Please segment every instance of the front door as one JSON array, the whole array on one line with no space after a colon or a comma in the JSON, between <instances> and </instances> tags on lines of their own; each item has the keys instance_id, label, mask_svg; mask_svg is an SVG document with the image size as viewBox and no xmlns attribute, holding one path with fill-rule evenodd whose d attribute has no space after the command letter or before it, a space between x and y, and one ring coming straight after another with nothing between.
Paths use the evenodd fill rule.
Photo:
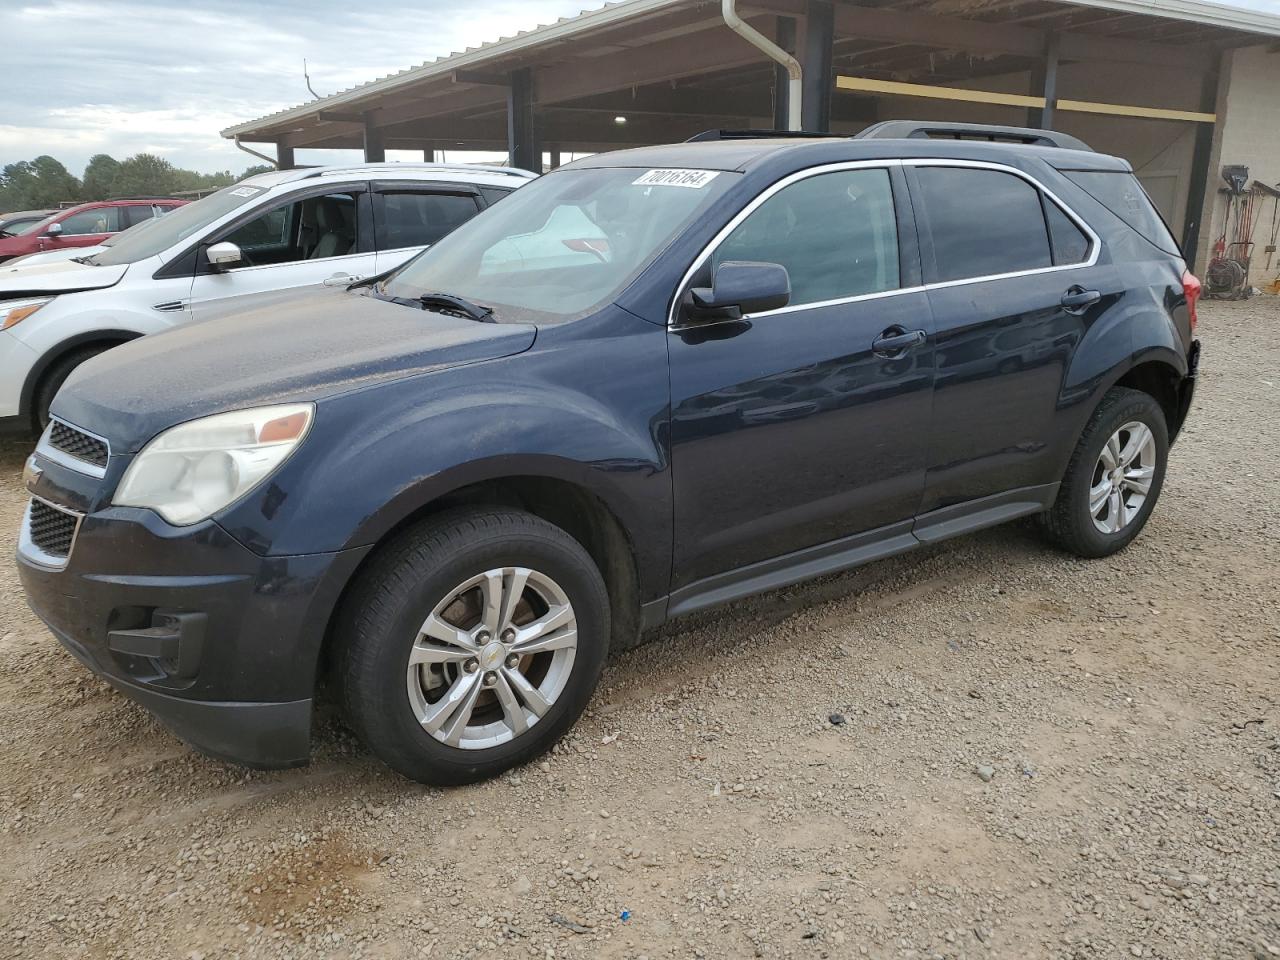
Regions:
<instances>
[{"instance_id":1,"label":"front door","mask_svg":"<svg viewBox=\"0 0 1280 960\"><path fill-rule=\"evenodd\" d=\"M933 378L932 326L926 294L920 291L913 229L899 230L899 222L910 223L902 172L890 167L843 165L841 169L814 171L776 188L744 217L708 256L688 285L706 286L716 264L728 260L773 262L788 268L792 290L789 306L737 320L704 325L677 316L669 336L672 389L671 443L676 523L673 589L764 560L913 519L922 495ZM914 339L908 346L884 349L887 338Z\"/></svg>"},{"instance_id":2,"label":"front door","mask_svg":"<svg viewBox=\"0 0 1280 960\"><path fill-rule=\"evenodd\" d=\"M201 251L192 288L190 308L193 319L206 319L253 304L263 294L322 284L345 285L373 274L375 258L367 209L368 199L364 184L338 186L287 200L244 221L238 222L206 242L206 246L225 241L237 244L243 257L238 265L220 272L213 271Z\"/></svg>"}]
</instances>

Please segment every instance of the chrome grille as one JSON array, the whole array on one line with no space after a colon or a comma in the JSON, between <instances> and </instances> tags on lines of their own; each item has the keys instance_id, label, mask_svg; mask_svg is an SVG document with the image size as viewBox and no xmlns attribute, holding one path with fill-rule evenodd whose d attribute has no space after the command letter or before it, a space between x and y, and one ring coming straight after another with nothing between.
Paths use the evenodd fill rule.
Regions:
<instances>
[{"instance_id":1,"label":"chrome grille","mask_svg":"<svg viewBox=\"0 0 1280 960\"><path fill-rule=\"evenodd\" d=\"M46 559L64 563L69 558L80 522L80 515L60 509L42 500L34 498L30 502L27 518L26 540Z\"/></svg>"},{"instance_id":2,"label":"chrome grille","mask_svg":"<svg viewBox=\"0 0 1280 960\"><path fill-rule=\"evenodd\" d=\"M52 420L49 427L48 442L50 447L76 459L100 468L105 468L108 462L109 450L106 442L64 422L57 420Z\"/></svg>"}]
</instances>

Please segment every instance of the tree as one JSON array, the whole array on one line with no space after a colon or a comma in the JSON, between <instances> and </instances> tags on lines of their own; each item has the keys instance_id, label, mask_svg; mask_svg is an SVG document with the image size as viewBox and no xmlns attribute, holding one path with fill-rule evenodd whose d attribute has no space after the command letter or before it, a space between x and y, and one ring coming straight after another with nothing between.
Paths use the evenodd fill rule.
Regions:
<instances>
[{"instance_id":1,"label":"tree","mask_svg":"<svg viewBox=\"0 0 1280 960\"><path fill-rule=\"evenodd\" d=\"M267 164L261 164L248 167L237 179L242 180L263 173L272 172L276 170L275 166Z\"/></svg>"},{"instance_id":2,"label":"tree","mask_svg":"<svg viewBox=\"0 0 1280 960\"><path fill-rule=\"evenodd\" d=\"M178 172L169 161L157 156L143 153L129 158L120 163L110 186L110 197L139 196L167 196L180 188Z\"/></svg>"},{"instance_id":3,"label":"tree","mask_svg":"<svg viewBox=\"0 0 1280 960\"><path fill-rule=\"evenodd\" d=\"M0 208L17 209L55 207L64 202L76 201L80 198L81 184L58 160L43 154L33 160L6 165L0 175Z\"/></svg>"},{"instance_id":4,"label":"tree","mask_svg":"<svg viewBox=\"0 0 1280 960\"><path fill-rule=\"evenodd\" d=\"M97 154L91 158L85 169L83 179L83 200L100 200L109 198L114 179L120 169L120 163L109 155Z\"/></svg>"}]
</instances>

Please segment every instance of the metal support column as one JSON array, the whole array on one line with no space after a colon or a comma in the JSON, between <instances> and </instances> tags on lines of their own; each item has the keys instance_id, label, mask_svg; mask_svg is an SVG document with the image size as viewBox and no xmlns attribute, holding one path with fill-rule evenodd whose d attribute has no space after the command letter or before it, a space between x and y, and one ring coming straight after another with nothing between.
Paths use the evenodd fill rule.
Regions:
<instances>
[{"instance_id":1,"label":"metal support column","mask_svg":"<svg viewBox=\"0 0 1280 960\"><path fill-rule=\"evenodd\" d=\"M803 68L803 101L802 108L803 130L813 132L829 132L833 81L832 68L832 52L834 36L834 10L830 0L809 0L805 24L803 42L799 58Z\"/></svg>"},{"instance_id":2,"label":"metal support column","mask_svg":"<svg viewBox=\"0 0 1280 960\"><path fill-rule=\"evenodd\" d=\"M507 104L508 162L510 166L538 173L542 173L534 126L533 107L533 80L530 68L526 67L510 71Z\"/></svg>"},{"instance_id":3,"label":"metal support column","mask_svg":"<svg viewBox=\"0 0 1280 960\"><path fill-rule=\"evenodd\" d=\"M786 67L781 64L775 64L773 84L773 127L777 130L787 130L789 126L788 105L789 75ZM782 49L794 55L796 50L796 19L779 15L776 19L775 41Z\"/></svg>"},{"instance_id":4,"label":"metal support column","mask_svg":"<svg viewBox=\"0 0 1280 960\"><path fill-rule=\"evenodd\" d=\"M277 142L276 147L276 152L277 156L276 163L277 169L284 170L293 169L295 166L295 160L293 147L282 142Z\"/></svg>"},{"instance_id":5,"label":"metal support column","mask_svg":"<svg viewBox=\"0 0 1280 960\"><path fill-rule=\"evenodd\" d=\"M385 147L382 132L379 128L374 127L367 118L364 123L363 143L364 149L364 162L369 163L380 163L385 162Z\"/></svg>"},{"instance_id":6,"label":"metal support column","mask_svg":"<svg viewBox=\"0 0 1280 960\"><path fill-rule=\"evenodd\" d=\"M1210 180L1217 181L1216 171L1211 170L1216 124L1202 122L1196 124L1190 182L1183 226L1181 246L1184 256L1193 269L1200 270L1204 265L1200 263L1198 250L1204 217L1212 216L1214 205L1208 201ZM1217 111L1221 79L1225 73L1228 54L1224 52L1219 57L1215 67L1205 72L1201 80L1200 111L1212 114Z\"/></svg>"},{"instance_id":7,"label":"metal support column","mask_svg":"<svg viewBox=\"0 0 1280 960\"><path fill-rule=\"evenodd\" d=\"M1051 32L1048 37L1043 58L1033 72L1031 94L1044 97L1045 107L1033 107L1028 109L1028 126L1040 129L1052 129L1056 121L1057 91L1060 40L1057 32Z\"/></svg>"}]
</instances>

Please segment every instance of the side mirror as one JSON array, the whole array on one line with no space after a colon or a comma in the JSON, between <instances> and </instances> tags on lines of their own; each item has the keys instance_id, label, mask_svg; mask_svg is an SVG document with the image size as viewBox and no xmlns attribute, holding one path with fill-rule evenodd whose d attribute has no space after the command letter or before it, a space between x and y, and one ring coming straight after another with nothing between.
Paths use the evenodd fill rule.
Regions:
<instances>
[{"instance_id":1,"label":"side mirror","mask_svg":"<svg viewBox=\"0 0 1280 960\"><path fill-rule=\"evenodd\" d=\"M55 222L48 227L45 232L45 235L51 237L59 237L63 231L63 225L59 222Z\"/></svg>"},{"instance_id":2,"label":"side mirror","mask_svg":"<svg viewBox=\"0 0 1280 960\"><path fill-rule=\"evenodd\" d=\"M207 260L214 269L220 271L225 270L243 261L243 255L241 249L234 243L224 241L208 246L205 251Z\"/></svg>"},{"instance_id":3,"label":"side mirror","mask_svg":"<svg viewBox=\"0 0 1280 960\"><path fill-rule=\"evenodd\" d=\"M693 288L690 292L692 301L691 314L694 319L703 320L738 319L742 316L780 308L788 304L791 293L790 279L786 268L776 263L741 261L724 261L715 269L711 288Z\"/></svg>"}]
</instances>

